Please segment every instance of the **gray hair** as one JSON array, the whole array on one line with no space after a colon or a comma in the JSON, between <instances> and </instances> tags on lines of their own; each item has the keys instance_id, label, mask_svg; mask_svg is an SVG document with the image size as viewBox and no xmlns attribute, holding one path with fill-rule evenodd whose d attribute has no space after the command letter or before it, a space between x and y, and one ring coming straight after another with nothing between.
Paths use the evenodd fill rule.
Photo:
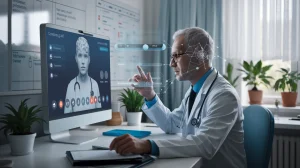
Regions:
<instances>
[{"instance_id":1,"label":"gray hair","mask_svg":"<svg viewBox=\"0 0 300 168\"><path fill-rule=\"evenodd\" d=\"M176 31L173 35L173 40L180 36L184 36L185 46L187 47L187 51L192 50L193 52L196 51L202 51L203 55L201 54L203 59L206 60L211 66L212 58L212 57L214 53L214 43L212 38L205 30L198 27L193 27L191 28L187 28L180 30ZM201 58L200 55L198 58L202 59Z\"/></svg>"}]
</instances>

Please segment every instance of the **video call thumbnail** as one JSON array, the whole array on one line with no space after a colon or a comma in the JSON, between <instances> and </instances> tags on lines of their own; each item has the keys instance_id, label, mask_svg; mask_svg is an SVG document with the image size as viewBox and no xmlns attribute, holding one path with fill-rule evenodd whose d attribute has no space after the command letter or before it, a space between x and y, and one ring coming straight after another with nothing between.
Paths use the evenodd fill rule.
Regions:
<instances>
[{"instance_id":1,"label":"video call thumbnail","mask_svg":"<svg viewBox=\"0 0 300 168\"><path fill-rule=\"evenodd\" d=\"M111 109L110 80L110 63L109 40L84 35L50 28L46 28L47 51L48 77L48 100L50 116L49 116L51 120L63 118L70 116L89 113L101 110Z\"/></svg>"}]
</instances>

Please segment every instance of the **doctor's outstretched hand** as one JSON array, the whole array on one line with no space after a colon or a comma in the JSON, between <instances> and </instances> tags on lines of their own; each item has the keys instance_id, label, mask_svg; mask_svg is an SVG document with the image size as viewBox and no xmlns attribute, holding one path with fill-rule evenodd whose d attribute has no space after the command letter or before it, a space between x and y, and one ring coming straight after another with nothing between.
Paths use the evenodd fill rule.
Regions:
<instances>
[{"instance_id":1,"label":"doctor's outstretched hand","mask_svg":"<svg viewBox=\"0 0 300 168\"><path fill-rule=\"evenodd\" d=\"M132 78L135 82L140 83L143 85L141 86L145 85L145 87L143 87L132 85L137 92L142 96L146 98L146 100L150 101L151 100L155 97L156 93L154 91L153 87L153 83L152 78L150 73L149 71L146 75L140 66L137 66L137 68L139 72L139 74L135 74Z\"/></svg>"},{"instance_id":2,"label":"doctor's outstretched hand","mask_svg":"<svg viewBox=\"0 0 300 168\"><path fill-rule=\"evenodd\" d=\"M148 140L144 140L136 138L128 134L125 134L114 139L109 146L110 150L115 150L118 154L122 155L131 154L150 154L151 150L151 144Z\"/></svg>"}]
</instances>

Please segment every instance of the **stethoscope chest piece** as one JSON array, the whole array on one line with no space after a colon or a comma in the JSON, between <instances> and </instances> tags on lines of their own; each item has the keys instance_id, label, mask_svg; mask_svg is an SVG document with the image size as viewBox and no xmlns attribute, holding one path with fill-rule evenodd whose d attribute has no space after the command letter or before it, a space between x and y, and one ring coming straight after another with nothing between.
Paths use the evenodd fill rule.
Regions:
<instances>
[{"instance_id":1,"label":"stethoscope chest piece","mask_svg":"<svg viewBox=\"0 0 300 168\"><path fill-rule=\"evenodd\" d=\"M194 127L197 123L197 120L198 119L194 118L191 120L191 123Z\"/></svg>"}]
</instances>

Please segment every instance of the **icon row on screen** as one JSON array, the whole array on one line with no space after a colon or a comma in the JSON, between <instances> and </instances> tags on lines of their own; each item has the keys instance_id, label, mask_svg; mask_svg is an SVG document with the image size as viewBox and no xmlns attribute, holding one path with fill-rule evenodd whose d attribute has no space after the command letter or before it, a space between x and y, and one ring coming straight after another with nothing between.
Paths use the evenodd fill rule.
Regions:
<instances>
[{"instance_id":1,"label":"icon row on screen","mask_svg":"<svg viewBox=\"0 0 300 168\"><path fill-rule=\"evenodd\" d=\"M78 106L84 106L97 103L101 103L102 100L102 103L108 103L109 101L109 96L107 95L105 96L98 96L84 97L75 99L75 98L70 99L66 99L64 103L62 100L59 100L57 103L54 99L52 102L52 109L56 110L54 109L58 108L63 109L65 105L66 108Z\"/></svg>"}]
</instances>

